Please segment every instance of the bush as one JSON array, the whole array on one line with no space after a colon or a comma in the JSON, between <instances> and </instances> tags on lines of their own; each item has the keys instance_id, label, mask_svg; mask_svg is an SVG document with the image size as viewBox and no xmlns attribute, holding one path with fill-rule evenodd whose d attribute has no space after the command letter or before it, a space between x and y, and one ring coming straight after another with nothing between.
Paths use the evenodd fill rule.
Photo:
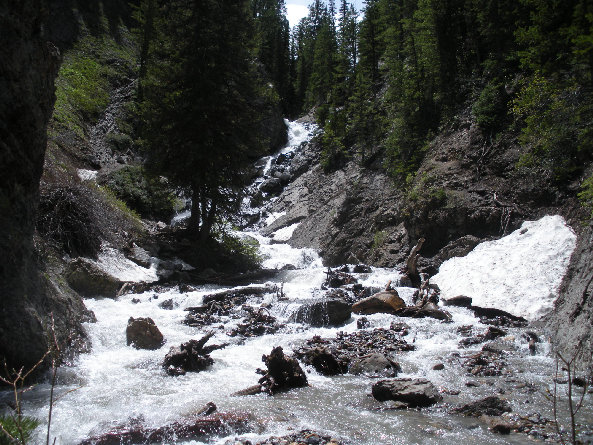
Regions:
<instances>
[{"instance_id":1,"label":"bush","mask_svg":"<svg viewBox=\"0 0 593 445\"><path fill-rule=\"evenodd\" d=\"M513 103L513 113L524 123L519 140L524 149L518 167L540 166L552 172L557 182L564 182L572 178L583 169L586 160L590 159L593 152L593 134L590 123L593 119L593 108L590 95L575 85L563 85L537 74L526 81L518 96Z\"/></svg>"},{"instance_id":2,"label":"bush","mask_svg":"<svg viewBox=\"0 0 593 445\"><path fill-rule=\"evenodd\" d=\"M588 178L584 180L581 186L581 190L578 194L579 201L580 201L582 206L589 212L589 218L593 220L593 175L588 177Z\"/></svg>"},{"instance_id":3,"label":"bush","mask_svg":"<svg viewBox=\"0 0 593 445\"><path fill-rule=\"evenodd\" d=\"M180 208L180 203L171 189L166 180L160 177L150 176L141 166L128 166L113 172L106 177L100 180L101 184L108 188L119 199L125 202L131 209L135 211L143 217L162 220L169 221L175 213Z\"/></svg>"},{"instance_id":4,"label":"bush","mask_svg":"<svg viewBox=\"0 0 593 445\"><path fill-rule=\"evenodd\" d=\"M0 429L0 445L14 445L15 443L24 444L28 443L31 440L33 431L38 427L40 423L37 419L26 416L20 416L20 418L15 415L0 416L0 424L5 431L11 436L16 439L16 442L11 439Z\"/></svg>"},{"instance_id":5,"label":"bush","mask_svg":"<svg viewBox=\"0 0 593 445\"><path fill-rule=\"evenodd\" d=\"M492 132L499 128L507 115L507 107L508 97L504 88L504 84L498 82L492 81L485 86L480 95L472 107L472 113L478 125L484 130L488 132Z\"/></svg>"}]
</instances>

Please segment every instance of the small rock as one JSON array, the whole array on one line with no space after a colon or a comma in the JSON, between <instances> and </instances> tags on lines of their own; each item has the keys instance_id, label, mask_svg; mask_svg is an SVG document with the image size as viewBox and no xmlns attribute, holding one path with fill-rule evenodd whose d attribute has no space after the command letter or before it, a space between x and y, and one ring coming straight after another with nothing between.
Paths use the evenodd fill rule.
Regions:
<instances>
[{"instance_id":1,"label":"small rock","mask_svg":"<svg viewBox=\"0 0 593 445\"><path fill-rule=\"evenodd\" d=\"M350 365L349 371L351 374L358 375L363 374L370 377L396 377L401 370L400 365L382 354L378 353L375 353L353 361Z\"/></svg>"},{"instance_id":2,"label":"small rock","mask_svg":"<svg viewBox=\"0 0 593 445\"><path fill-rule=\"evenodd\" d=\"M138 349L147 349L151 350L158 349L164 344L164 339L162 334L154 322L151 318L136 318L130 317L126 330L127 346L131 345Z\"/></svg>"},{"instance_id":3,"label":"small rock","mask_svg":"<svg viewBox=\"0 0 593 445\"><path fill-rule=\"evenodd\" d=\"M443 370L445 369L445 365L443 363L439 363L439 364L434 365L432 369L435 370Z\"/></svg>"},{"instance_id":4,"label":"small rock","mask_svg":"<svg viewBox=\"0 0 593 445\"><path fill-rule=\"evenodd\" d=\"M357 329L364 329L369 327L370 325L370 324L369 320L365 317L362 317L357 320Z\"/></svg>"},{"instance_id":5,"label":"small rock","mask_svg":"<svg viewBox=\"0 0 593 445\"><path fill-rule=\"evenodd\" d=\"M473 298L461 295L443 301L444 306L454 306L461 307L470 308L472 304L472 299Z\"/></svg>"},{"instance_id":6,"label":"small rock","mask_svg":"<svg viewBox=\"0 0 593 445\"><path fill-rule=\"evenodd\" d=\"M454 409L453 412L473 417L479 417L483 415L492 416L499 416L504 413L513 411L507 401L495 396L490 396L485 398L462 406Z\"/></svg>"},{"instance_id":7,"label":"small rock","mask_svg":"<svg viewBox=\"0 0 593 445\"><path fill-rule=\"evenodd\" d=\"M316 327L329 326L341 326L351 318L351 305L345 301L338 299L330 299L302 305L290 320L309 324Z\"/></svg>"},{"instance_id":8,"label":"small rock","mask_svg":"<svg viewBox=\"0 0 593 445\"><path fill-rule=\"evenodd\" d=\"M173 299L168 299L158 304L159 307L166 310L170 310L174 309L175 305L173 301Z\"/></svg>"}]
</instances>

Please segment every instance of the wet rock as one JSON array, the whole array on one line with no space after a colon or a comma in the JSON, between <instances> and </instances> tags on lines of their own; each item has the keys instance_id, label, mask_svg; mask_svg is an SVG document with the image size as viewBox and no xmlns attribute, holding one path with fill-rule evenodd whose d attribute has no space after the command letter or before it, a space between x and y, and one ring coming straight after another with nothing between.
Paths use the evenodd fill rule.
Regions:
<instances>
[{"instance_id":1,"label":"wet rock","mask_svg":"<svg viewBox=\"0 0 593 445\"><path fill-rule=\"evenodd\" d=\"M241 321L229 334L232 337L240 335L246 337L254 337L268 334L272 334L278 331L281 327L276 318L272 316L263 308L258 309L248 306L243 308L249 315Z\"/></svg>"},{"instance_id":2,"label":"wet rock","mask_svg":"<svg viewBox=\"0 0 593 445\"><path fill-rule=\"evenodd\" d=\"M512 429L513 429L513 425L503 419L499 418L494 418L492 419L488 419L489 430L496 434L506 435L510 434Z\"/></svg>"},{"instance_id":3,"label":"wet rock","mask_svg":"<svg viewBox=\"0 0 593 445\"><path fill-rule=\"evenodd\" d=\"M470 308L482 323L496 326L519 327L524 327L528 325L527 320L522 317L516 316L500 309L490 308L484 308L472 305Z\"/></svg>"},{"instance_id":4,"label":"wet rock","mask_svg":"<svg viewBox=\"0 0 593 445\"><path fill-rule=\"evenodd\" d=\"M147 428L141 425L119 427L99 436L92 437L81 442L80 445L108 445L131 444L162 443L175 443L179 440L209 441L213 436L226 436L234 434L242 434L253 430L254 426L253 418L249 414L235 413L218 413L203 417L197 416L181 421L173 422L158 428Z\"/></svg>"},{"instance_id":5,"label":"wet rock","mask_svg":"<svg viewBox=\"0 0 593 445\"><path fill-rule=\"evenodd\" d=\"M357 329L364 329L369 327L370 325L370 324L369 320L365 317L362 317L357 320Z\"/></svg>"},{"instance_id":6,"label":"wet rock","mask_svg":"<svg viewBox=\"0 0 593 445\"><path fill-rule=\"evenodd\" d=\"M203 337L199 340L191 340L182 344L178 347L172 347L169 352L165 357L162 366L170 376L176 376L183 375L187 372L199 372L206 369L214 363L213 359L209 355L212 351L226 347L226 344L220 345L213 345L206 347L205 345L215 333L211 332Z\"/></svg>"},{"instance_id":7,"label":"wet rock","mask_svg":"<svg viewBox=\"0 0 593 445\"><path fill-rule=\"evenodd\" d=\"M95 263L88 259L80 257L70 262L65 276L68 283L74 290L84 297L100 298L102 297L115 298L124 284L124 282L110 275L98 267Z\"/></svg>"},{"instance_id":8,"label":"wet rock","mask_svg":"<svg viewBox=\"0 0 593 445\"><path fill-rule=\"evenodd\" d=\"M127 346L131 345L138 349L147 349L151 350L158 349L164 344L164 339L162 334L154 322L151 318L136 318L130 317L126 330Z\"/></svg>"},{"instance_id":9,"label":"wet rock","mask_svg":"<svg viewBox=\"0 0 593 445\"><path fill-rule=\"evenodd\" d=\"M469 308L472 306L472 298L470 297L460 295L443 301L444 306L453 306Z\"/></svg>"},{"instance_id":10,"label":"wet rock","mask_svg":"<svg viewBox=\"0 0 593 445\"><path fill-rule=\"evenodd\" d=\"M485 333L471 337L465 338L460 341L459 344L462 347L466 347L478 344L498 338L507 335L507 332L497 327L490 326Z\"/></svg>"},{"instance_id":11,"label":"wet rock","mask_svg":"<svg viewBox=\"0 0 593 445\"><path fill-rule=\"evenodd\" d=\"M275 347L268 356L264 355L262 359L268 370L266 371L257 370L263 374L263 377L258 381L263 391L271 395L279 392L289 390L295 388L308 386L308 381L306 375L299 364L296 359L286 356L283 351L282 347Z\"/></svg>"},{"instance_id":12,"label":"wet rock","mask_svg":"<svg viewBox=\"0 0 593 445\"><path fill-rule=\"evenodd\" d=\"M278 194L282 192L283 188L281 181L279 178L271 178L266 180L261 184L260 189L262 192L272 194Z\"/></svg>"},{"instance_id":13,"label":"wet rock","mask_svg":"<svg viewBox=\"0 0 593 445\"><path fill-rule=\"evenodd\" d=\"M326 273L326 279L323 283L322 288L338 288L345 285L355 284L359 283L357 279L345 271L328 269Z\"/></svg>"},{"instance_id":14,"label":"wet rock","mask_svg":"<svg viewBox=\"0 0 593 445\"><path fill-rule=\"evenodd\" d=\"M347 302L341 299L329 299L305 304L299 308L297 312L291 317L291 321L309 324L316 327L329 326L341 326L351 318L351 305Z\"/></svg>"},{"instance_id":15,"label":"wet rock","mask_svg":"<svg viewBox=\"0 0 593 445\"><path fill-rule=\"evenodd\" d=\"M403 322L392 322L390 326L390 330L394 331L403 337L409 334L410 326Z\"/></svg>"},{"instance_id":16,"label":"wet rock","mask_svg":"<svg viewBox=\"0 0 593 445\"><path fill-rule=\"evenodd\" d=\"M396 290L387 290L375 294L357 302L352 307L352 311L355 313L364 314L387 313L394 313L406 307L405 303L399 296Z\"/></svg>"},{"instance_id":17,"label":"wet rock","mask_svg":"<svg viewBox=\"0 0 593 445\"><path fill-rule=\"evenodd\" d=\"M435 370L439 370L437 371L443 370L445 369L445 365L443 363L439 363L439 364L434 365L432 369Z\"/></svg>"},{"instance_id":18,"label":"wet rock","mask_svg":"<svg viewBox=\"0 0 593 445\"><path fill-rule=\"evenodd\" d=\"M316 371L323 375L330 376L347 373L348 369L348 365L349 361L347 357L341 354L334 348L328 348L321 346L305 350L301 350L295 355L306 364L314 367Z\"/></svg>"},{"instance_id":19,"label":"wet rock","mask_svg":"<svg viewBox=\"0 0 593 445\"><path fill-rule=\"evenodd\" d=\"M370 273L372 272L372 268L370 266L363 264L356 264L352 269L352 273Z\"/></svg>"},{"instance_id":20,"label":"wet rock","mask_svg":"<svg viewBox=\"0 0 593 445\"><path fill-rule=\"evenodd\" d=\"M471 356L463 363L468 372L474 376L482 376L484 377L497 376L501 375L506 364L502 359L502 354L497 352L485 351L480 352Z\"/></svg>"},{"instance_id":21,"label":"wet rock","mask_svg":"<svg viewBox=\"0 0 593 445\"><path fill-rule=\"evenodd\" d=\"M472 417L479 417L483 415L492 416L500 416L504 413L513 411L507 401L496 396L490 396L483 399L473 402L467 404L452 410L452 412Z\"/></svg>"},{"instance_id":22,"label":"wet rock","mask_svg":"<svg viewBox=\"0 0 593 445\"><path fill-rule=\"evenodd\" d=\"M158 305L161 309L170 310L174 309L176 306L176 305L173 300L174 299L168 299L162 302Z\"/></svg>"},{"instance_id":23,"label":"wet rock","mask_svg":"<svg viewBox=\"0 0 593 445\"><path fill-rule=\"evenodd\" d=\"M441 401L442 397L431 382L425 379L419 379L401 378L397 379L382 380L376 383L372 387L372 394L375 399L379 401L394 400L407 404L409 408L418 407L426 407Z\"/></svg>"},{"instance_id":24,"label":"wet rock","mask_svg":"<svg viewBox=\"0 0 593 445\"><path fill-rule=\"evenodd\" d=\"M255 443L246 439L237 439L225 442L225 445L318 445L345 445L347 443L335 438L308 430L302 430L302 431L285 436L274 436Z\"/></svg>"},{"instance_id":25,"label":"wet rock","mask_svg":"<svg viewBox=\"0 0 593 445\"><path fill-rule=\"evenodd\" d=\"M400 365L381 353L374 353L368 356L364 356L351 362L349 369L349 373L356 375L362 374L371 377L396 377L401 370Z\"/></svg>"},{"instance_id":26,"label":"wet rock","mask_svg":"<svg viewBox=\"0 0 593 445\"><path fill-rule=\"evenodd\" d=\"M126 252L126 257L140 266L148 269L151 265L151 257L148 251L138 246L134 245Z\"/></svg>"},{"instance_id":27,"label":"wet rock","mask_svg":"<svg viewBox=\"0 0 593 445\"><path fill-rule=\"evenodd\" d=\"M439 308L433 303L428 303L422 307L412 306L403 308L395 312L395 315L402 317L419 318L433 318L447 322L452 321L452 317L450 313Z\"/></svg>"}]
</instances>

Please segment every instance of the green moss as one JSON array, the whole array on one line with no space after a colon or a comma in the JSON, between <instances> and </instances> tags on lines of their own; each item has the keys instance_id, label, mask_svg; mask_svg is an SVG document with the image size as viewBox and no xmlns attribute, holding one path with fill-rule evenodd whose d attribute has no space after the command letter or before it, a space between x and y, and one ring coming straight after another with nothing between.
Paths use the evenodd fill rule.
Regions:
<instances>
[{"instance_id":1,"label":"green moss","mask_svg":"<svg viewBox=\"0 0 593 445\"><path fill-rule=\"evenodd\" d=\"M448 199L447 193L445 189L436 185L436 178L426 172L424 172L420 175L409 174L406 179L406 183L407 191L405 197L405 204L403 210L404 214L409 214L416 210L427 210L439 208L446 206Z\"/></svg>"},{"instance_id":2,"label":"green moss","mask_svg":"<svg viewBox=\"0 0 593 445\"><path fill-rule=\"evenodd\" d=\"M581 186L581 190L578 194L579 201L580 201L582 206L588 211L589 215L589 219L593 219L593 175L588 177L588 178L584 180Z\"/></svg>"}]
</instances>

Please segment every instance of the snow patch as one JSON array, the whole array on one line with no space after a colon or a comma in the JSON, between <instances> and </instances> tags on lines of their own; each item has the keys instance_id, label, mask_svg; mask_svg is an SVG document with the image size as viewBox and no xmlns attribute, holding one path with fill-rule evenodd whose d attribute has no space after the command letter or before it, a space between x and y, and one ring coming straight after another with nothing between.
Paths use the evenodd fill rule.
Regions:
<instances>
[{"instance_id":1,"label":"snow patch","mask_svg":"<svg viewBox=\"0 0 593 445\"><path fill-rule=\"evenodd\" d=\"M301 223L296 223L280 229L275 232L272 238L275 241L281 241L279 242L287 241L292 237L293 233L295 230L300 224Z\"/></svg>"},{"instance_id":2,"label":"snow patch","mask_svg":"<svg viewBox=\"0 0 593 445\"><path fill-rule=\"evenodd\" d=\"M79 177L82 181L89 181L96 180L97 175L98 171L85 169L79 169L78 168L77 173Z\"/></svg>"},{"instance_id":3,"label":"snow patch","mask_svg":"<svg viewBox=\"0 0 593 445\"><path fill-rule=\"evenodd\" d=\"M107 247L103 247L98 256L97 264L103 271L116 278L122 281L139 282L153 282L159 280L156 271L156 265L154 264L149 268L142 267L125 257L120 251L114 248Z\"/></svg>"},{"instance_id":4,"label":"snow patch","mask_svg":"<svg viewBox=\"0 0 593 445\"><path fill-rule=\"evenodd\" d=\"M571 255L576 245L576 235L561 216L546 216L539 220L524 222L521 228L498 240L481 243L465 257L455 257L445 261L431 281L440 287L443 298L451 298L460 295L465 295L473 298L473 304L477 306L496 308L533 320L540 318L552 309L562 280L566 272Z\"/></svg>"}]
</instances>

